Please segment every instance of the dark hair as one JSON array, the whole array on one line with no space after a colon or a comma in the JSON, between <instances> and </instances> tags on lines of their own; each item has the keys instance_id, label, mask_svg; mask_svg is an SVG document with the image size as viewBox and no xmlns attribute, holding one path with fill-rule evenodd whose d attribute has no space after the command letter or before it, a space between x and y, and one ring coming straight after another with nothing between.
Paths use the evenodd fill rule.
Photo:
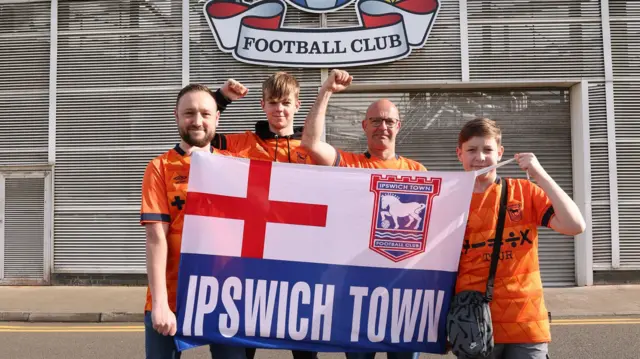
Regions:
<instances>
[{"instance_id":1,"label":"dark hair","mask_svg":"<svg viewBox=\"0 0 640 359\"><path fill-rule=\"evenodd\" d=\"M214 93L211 89L204 85L200 84L190 84L182 88L182 89L179 93L176 100L176 106L178 106L178 104L181 98L188 93L193 92L200 92L200 91L208 93L214 100L215 102L215 97ZM217 107L217 102L216 105Z\"/></svg>"},{"instance_id":2,"label":"dark hair","mask_svg":"<svg viewBox=\"0 0 640 359\"><path fill-rule=\"evenodd\" d=\"M476 118L466 123L461 130L458 137L458 147L461 148L462 144L466 142L473 137L491 137L495 139L498 145L502 144L501 143L501 131L499 127L496 122L487 118Z\"/></svg>"}]
</instances>

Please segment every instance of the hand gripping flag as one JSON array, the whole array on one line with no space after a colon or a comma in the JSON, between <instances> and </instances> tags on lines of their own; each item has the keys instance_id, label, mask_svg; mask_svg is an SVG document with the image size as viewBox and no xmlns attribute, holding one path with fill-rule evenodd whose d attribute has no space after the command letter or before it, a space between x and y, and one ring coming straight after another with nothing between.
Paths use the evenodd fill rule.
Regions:
<instances>
[{"instance_id":1,"label":"hand gripping flag","mask_svg":"<svg viewBox=\"0 0 640 359\"><path fill-rule=\"evenodd\" d=\"M475 175L471 172L419 172L341 168L287 164L227 157L204 153L193 153L185 213L179 277L177 346L181 350L214 342L240 346L334 352L383 351L408 351L445 353L445 319L453 292Z\"/></svg>"}]
</instances>

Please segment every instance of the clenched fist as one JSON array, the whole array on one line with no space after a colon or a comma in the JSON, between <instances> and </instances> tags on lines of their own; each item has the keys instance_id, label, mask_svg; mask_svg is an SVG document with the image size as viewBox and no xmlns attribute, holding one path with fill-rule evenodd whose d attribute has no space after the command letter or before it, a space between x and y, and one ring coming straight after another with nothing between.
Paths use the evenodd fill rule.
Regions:
<instances>
[{"instance_id":1,"label":"clenched fist","mask_svg":"<svg viewBox=\"0 0 640 359\"><path fill-rule=\"evenodd\" d=\"M525 171L530 175L536 178L545 174L545 171L533 153L519 153L514 156L517 162L521 169Z\"/></svg>"},{"instance_id":2,"label":"clenched fist","mask_svg":"<svg viewBox=\"0 0 640 359\"><path fill-rule=\"evenodd\" d=\"M245 96L248 92L247 88L239 82L233 79L228 79L225 83L221 89L222 94L231 101L234 101L240 99Z\"/></svg>"},{"instance_id":3,"label":"clenched fist","mask_svg":"<svg viewBox=\"0 0 640 359\"><path fill-rule=\"evenodd\" d=\"M333 69L325 81L322 88L326 91L334 93L342 91L348 87L352 83L353 78L348 72L341 70Z\"/></svg>"},{"instance_id":4,"label":"clenched fist","mask_svg":"<svg viewBox=\"0 0 640 359\"><path fill-rule=\"evenodd\" d=\"M168 305L158 305L153 308L151 313L152 321L153 328L159 333L165 336L174 336L177 330L177 321L174 313L169 309Z\"/></svg>"}]
</instances>

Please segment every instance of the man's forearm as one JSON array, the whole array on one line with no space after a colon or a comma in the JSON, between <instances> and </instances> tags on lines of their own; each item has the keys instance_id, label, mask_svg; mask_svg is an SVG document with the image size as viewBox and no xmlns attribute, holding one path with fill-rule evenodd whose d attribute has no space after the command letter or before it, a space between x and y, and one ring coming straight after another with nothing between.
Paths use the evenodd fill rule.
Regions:
<instances>
[{"instance_id":1,"label":"man's forearm","mask_svg":"<svg viewBox=\"0 0 640 359\"><path fill-rule=\"evenodd\" d=\"M162 238L157 234L153 233L153 234L148 233L147 236L146 246L147 258L147 274L154 308L157 303L161 305L168 305L168 298L166 282L166 265L168 249L166 238Z\"/></svg>"},{"instance_id":2,"label":"man's forearm","mask_svg":"<svg viewBox=\"0 0 640 359\"><path fill-rule=\"evenodd\" d=\"M310 149L314 146L321 142L321 137L324 130L326 112L331 94L331 92L321 89L315 101L306 118L302 138L302 145Z\"/></svg>"},{"instance_id":3,"label":"man's forearm","mask_svg":"<svg viewBox=\"0 0 640 359\"><path fill-rule=\"evenodd\" d=\"M308 152L315 164L320 165L333 165L336 159L336 150L329 144L320 140L324 129L326 112L331 94L332 93L323 89L320 92L306 119L301 143L302 147Z\"/></svg>"},{"instance_id":4,"label":"man's forearm","mask_svg":"<svg viewBox=\"0 0 640 359\"><path fill-rule=\"evenodd\" d=\"M221 88L220 88L214 92L214 98L216 102L218 110L221 114L225 111L228 105L231 104L232 100L228 99L222 92Z\"/></svg>"}]
</instances>

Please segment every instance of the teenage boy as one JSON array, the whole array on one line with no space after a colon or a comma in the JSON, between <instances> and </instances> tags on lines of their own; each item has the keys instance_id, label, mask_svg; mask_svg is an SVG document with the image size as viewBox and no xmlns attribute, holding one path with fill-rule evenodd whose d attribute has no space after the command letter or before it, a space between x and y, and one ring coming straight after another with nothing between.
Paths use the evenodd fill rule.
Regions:
<instances>
[{"instance_id":1,"label":"teenage boy","mask_svg":"<svg viewBox=\"0 0 640 359\"><path fill-rule=\"evenodd\" d=\"M494 285L493 299L490 304L495 348L490 359L548 359L548 343L551 339L547 309L544 302L538 255L538 226L547 227L564 235L576 235L583 232L586 225L578 207L547 173L533 153L517 153L514 157L521 169L529 173L535 184L525 179L500 178L494 170L478 176L475 183L464 240L456 286L456 293L466 290L485 291L489 270L500 201L501 186L507 183L507 213L505 217L504 232ZM469 121L459 133L457 155L465 171L473 171L496 165L502 158L504 151L501 130L494 121L484 118Z\"/></svg>"}]
</instances>

